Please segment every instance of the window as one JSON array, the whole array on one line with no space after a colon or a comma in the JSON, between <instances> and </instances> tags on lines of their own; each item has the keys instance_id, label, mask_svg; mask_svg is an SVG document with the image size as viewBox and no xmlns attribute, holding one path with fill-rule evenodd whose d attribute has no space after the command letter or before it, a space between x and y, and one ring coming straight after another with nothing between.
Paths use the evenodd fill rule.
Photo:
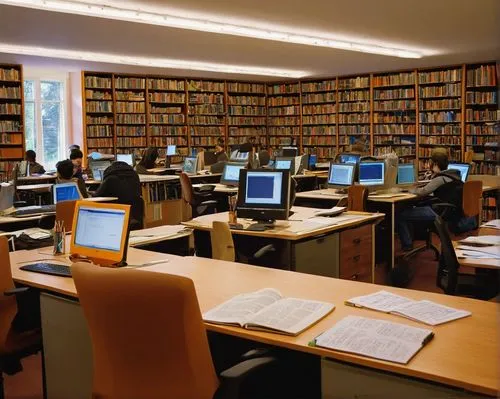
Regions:
<instances>
[{"instance_id":1,"label":"window","mask_svg":"<svg viewBox=\"0 0 500 399\"><path fill-rule=\"evenodd\" d=\"M65 116L66 106L65 102L66 92L66 88L65 79L28 79L24 81L25 129L26 150L33 149L37 155L37 161L44 166L46 170L54 169L57 162L62 159L66 158L65 149L66 145L65 128Z\"/></svg>"}]
</instances>

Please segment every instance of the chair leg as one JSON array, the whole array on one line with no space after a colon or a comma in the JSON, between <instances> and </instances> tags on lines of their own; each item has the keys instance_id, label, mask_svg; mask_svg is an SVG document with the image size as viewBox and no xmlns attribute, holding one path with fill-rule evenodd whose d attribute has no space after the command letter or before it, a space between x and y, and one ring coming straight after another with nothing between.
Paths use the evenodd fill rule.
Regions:
<instances>
[{"instance_id":1,"label":"chair leg","mask_svg":"<svg viewBox=\"0 0 500 399\"><path fill-rule=\"evenodd\" d=\"M4 389L4 382L3 373L4 372L0 371L0 399L4 399L5 398Z\"/></svg>"},{"instance_id":2,"label":"chair leg","mask_svg":"<svg viewBox=\"0 0 500 399\"><path fill-rule=\"evenodd\" d=\"M435 260L438 261L440 257L440 253L438 249L432 242L432 233L430 232L427 237L426 242L426 247L434 252L435 256Z\"/></svg>"}]
</instances>

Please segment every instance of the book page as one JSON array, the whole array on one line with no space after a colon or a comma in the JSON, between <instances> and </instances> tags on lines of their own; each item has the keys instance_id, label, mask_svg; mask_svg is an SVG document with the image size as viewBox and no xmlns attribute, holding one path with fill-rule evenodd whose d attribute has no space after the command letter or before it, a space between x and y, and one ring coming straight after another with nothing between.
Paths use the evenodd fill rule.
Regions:
<instances>
[{"instance_id":1,"label":"book page","mask_svg":"<svg viewBox=\"0 0 500 399\"><path fill-rule=\"evenodd\" d=\"M487 256L490 258L499 258L500 260L500 246L482 247L477 247L460 244L457 248L458 249L464 251L468 253L475 254L476 252L477 256L479 256L484 255L482 256Z\"/></svg>"},{"instance_id":2,"label":"book page","mask_svg":"<svg viewBox=\"0 0 500 399\"><path fill-rule=\"evenodd\" d=\"M341 351L362 355L378 359L407 364L414 355L432 338L433 334L431 330L423 329L386 321L368 318L352 316L346 316L332 328L319 336L316 340L316 345L326 348Z\"/></svg>"},{"instance_id":3,"label":"book page","mask_svg":"<svg viewBox=\"0 0 500 399\"><path fill-rule=\"evenodd\" d=\"M267 307L250 319L246 326L248 329L270 329L292 335L297 335L312 325L332 311L335 307L333 304L317 301L292 298L284 298Z\"/></svg>"},{"instance_id":4,"label":"book page","mask_svg":"<svg viewBox=\"0 0 500 399\"><path fill-rule=\"evenodd\" d=\"M224 324L237 324L243 327L252 316L256 314L264 308L276 302L282 297L278 290L267 288L255 292L242 294L236 296L216 307L203 314L203 320L209 322Z\"/></svg>"},{"instance_id":5,"label":"book page","mask_svg":"<svg viewBox=\"0 0 500 399\"><path fill-rule=\"evenodd\" d=\"M481 225L480 227L492 228L496 229L500 229L500 219L496 219L487 222Z\"/></svg>"},{"instance_id":6,"label":"book page","mask_svg":"<svg viewBox=\"0 0 500 399\"><path fill-rule=\"evenodd\" d=\"M407 317L413 320L422 322L433 326L441 324L464 317L470 316L472 312L456 309L425 300L401 305L392 311L391 313Z\"/></svg>"},{"instance_id":7,"label":"book page","mask_svg":"<svg viewBox=\"0 0 500 399\"><path fill-rule=\"evenodd\" d=\"M414 302L413 300L382 290L375 293L363 296L355 297L348 300L346 302L347 305L351 304L360 307L366 308L383 312L389 312L398 306Z\"/></svg>"},{"instance_id":8,"label":"book page","mask_svg":"<svg viewBox=\"0 0 500 399\"><path fill-rule=\"evenodd\" d=\"M479 236L470 236L464 239L459 241L459 243L473 245L475 244L480 245L500 245L500 235L483 235Z\"/></svg>"}]
</instances>

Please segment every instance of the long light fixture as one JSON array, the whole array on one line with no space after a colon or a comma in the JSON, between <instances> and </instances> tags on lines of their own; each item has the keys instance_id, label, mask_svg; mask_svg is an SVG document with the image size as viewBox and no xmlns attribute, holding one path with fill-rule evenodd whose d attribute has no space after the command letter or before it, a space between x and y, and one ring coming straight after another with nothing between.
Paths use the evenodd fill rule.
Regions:
<instances>
[{"instance_id":1,"label":"long light fixture","mask_svg":"<svg viewBox=\"0 0 500 399\"><path fill-rule=\"evenodd\" d=\"M246 37L314 46L324 47L405 58L418 58L434 53L430 51L407 49L390 46L347 40L339 40L329 35L313 35L293 33L293 27L288 31L283 31L253 26L246 24L220 22L208 19L185 17L157 10L153 11L145 10L137 3L130 3L136 8L128 8L112 5L70 0L0 0L0 4L25 7L51 11L126 21L184 29Z\"/></svg>"},{"instance_id":2,"label":"long light fixture","mask_svg":"<svg viewBox=\"0 0 500 399\"><path fill-rule=\"evenodd\" d=\"M214 63L162 58L153 58L121 55L106 53L80 51L19 45L0 43L0 53L16 54L83 61L105 63L121 64L145 67L176 69L213 72L222 73L269 76L288 78L300 78L309 75L310 72L294 70L269 68L263 67L235 65Z\"/></svg>"}]
</instances>

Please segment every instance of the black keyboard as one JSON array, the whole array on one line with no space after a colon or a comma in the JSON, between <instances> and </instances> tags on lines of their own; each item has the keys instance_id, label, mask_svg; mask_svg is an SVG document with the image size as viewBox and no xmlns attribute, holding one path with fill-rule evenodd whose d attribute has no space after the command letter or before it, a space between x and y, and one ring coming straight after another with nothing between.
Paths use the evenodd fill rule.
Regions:
<instances>
[{"instance_id":1,"label":"black keyboard","mask_svg":"<svg viewBox=\"0 0 500 399\"><path fill-rule=\"evenodd\" d=\"M10 216L20 217L25 216L35 215L47 213L52 213L56 211L56 209L55 205L44 205L40 206L30 206L16 209Z\"/></svg>"},{"instance_id":2,"label":"black keyboard","mask_svg":"<svg viewBox=\"0 0 500 399\"><path fill-rule=\"evenodd\" d=\"M20 267L21 270L34 272L64 277L71 277L71 271L69 266L59 264L45 263L35 263L33 264L24 265Z\"/></svg>"}]
</instances>

